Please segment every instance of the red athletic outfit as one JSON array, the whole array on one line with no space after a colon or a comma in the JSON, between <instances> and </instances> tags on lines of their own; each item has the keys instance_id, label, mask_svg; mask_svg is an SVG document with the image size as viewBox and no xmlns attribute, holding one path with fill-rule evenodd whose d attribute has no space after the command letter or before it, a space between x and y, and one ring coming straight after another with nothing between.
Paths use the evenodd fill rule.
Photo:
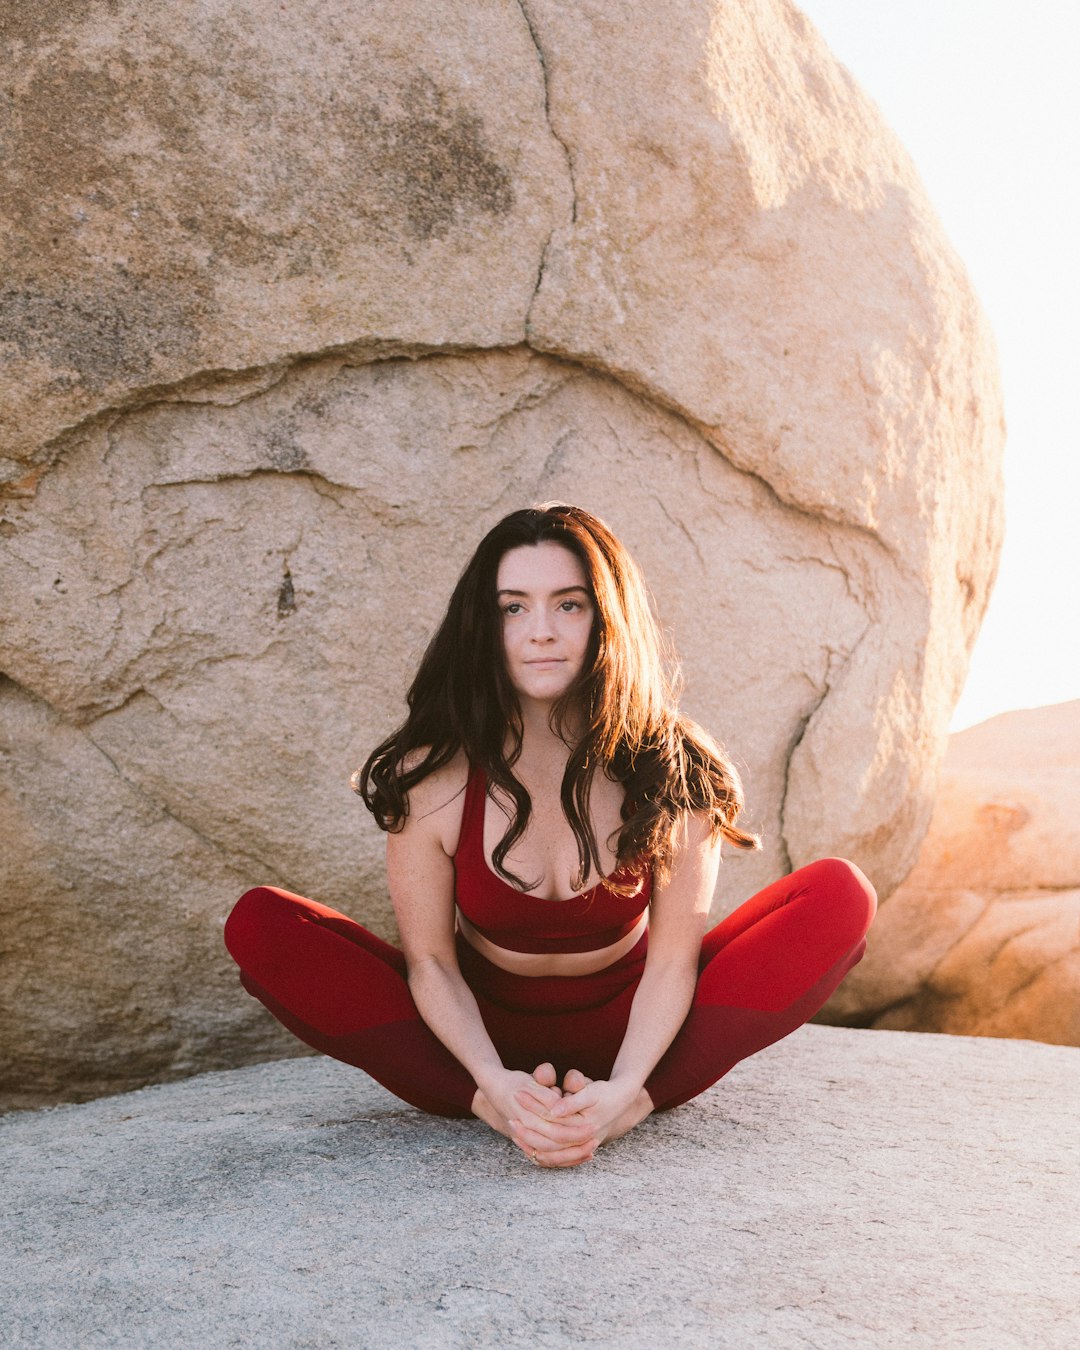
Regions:
<instances>
[{"instance_id":1,"label":"red athletic outfit","mask_svg":"<svg viewBox=\"0 0 1080 1350\"><path fill-rule=\"evenodd\" d=\"M498 876L487 863L484 850L484 823L487 780L482 770L472 769L467 782L459 842L454 858L456 904L466 919L489 941L510 951L530 953L585 952L610 946L629 934L652 899L652 876L647 868L641 877L631 869L620 869L609 879L619 884L638 882L638 893L628 898L607 889L603 882L562 902L523 893Z\"/></svg>"},{"instance_id":2,"label":"red athletic outfit","mask_svg":"<svg viewBox=\"0 0 1080 1350\"><path fill-rule=\"evenodd\" d=\"M363 1069L397 1096L423 1110L446 1116L468 1116L477 1084L423 1021L410 996L403 954L336 910L273 887L257 887L241 896L225 924L225 943L241 969L241 984L301 1040L326 1054ZM841 858L825 858L799 869L756 894L704 936L694 1001L686 1020L644 1085L658 1110L674 1107L707 1089L739 1061L795 1030L819 1009L862 955L876 905L875 890L859 868ZM647 952L647 932L627 955L597 973L580 976L525 976L508 973L481 956L459 933L457 943L459 966L505 1067L530 1072L541 1062L552 1061L560 1078L571 1068L606 1080L620 1047ZM470 774L455 865L457 902L463 914L492 942L517 952L598 950L630 931L652 896L647 874L638 895L623 898L606 889L603 882L568 901L545 900L516 890L490 870L483 853L484 778L476 769Z\"/></svg>"}]
</instances>

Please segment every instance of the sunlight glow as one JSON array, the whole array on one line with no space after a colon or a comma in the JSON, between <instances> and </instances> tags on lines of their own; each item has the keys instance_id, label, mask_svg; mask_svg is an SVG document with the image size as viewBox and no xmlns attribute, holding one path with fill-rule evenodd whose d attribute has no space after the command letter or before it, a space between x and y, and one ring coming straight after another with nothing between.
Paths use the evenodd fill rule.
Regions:
<instances>
[{"instance_id":1,"label":"sunlight glow","mask_svg":"<svg viewBox=\"0 0 1080 1350\"><path fill-rule=\"evenodd\" d=\"M802 0L798 6L897 133L920 173L938 216L974 283L998 341L1009 436L1005 459L1007 528L1000 570L951 729L956 731L1012 708L1039 706L1080 697L1080 664L1075 655L1080 586L1075 544L1080 493L1080 465L1073 398L1080 362L1080 279L1075 242L1080 235L1080 84L1074 72L1080 46L1080 7L1068 0L1041 0L1035 7L1002 0Z\"/></svg>"}]
</instances>

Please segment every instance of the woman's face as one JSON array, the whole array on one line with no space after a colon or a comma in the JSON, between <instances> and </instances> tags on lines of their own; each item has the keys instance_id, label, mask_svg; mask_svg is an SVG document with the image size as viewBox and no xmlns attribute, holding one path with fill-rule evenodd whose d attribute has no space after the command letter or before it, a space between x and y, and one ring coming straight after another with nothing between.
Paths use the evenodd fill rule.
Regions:
<instances>
[{"instance_id":1,"label":"woman's face","mask_svg":"<svg viewBox=\"0 0 1080 1350\"><path fill-rule=\"evenodd\" d=\"M584 567L575 554L551 540L510 549L500 561L497 574L498 603L502 614L503 645L508 677L520 700L551 704L563 695L582 671L593 623L594 607Z\"/></svg>"}]
</instances>

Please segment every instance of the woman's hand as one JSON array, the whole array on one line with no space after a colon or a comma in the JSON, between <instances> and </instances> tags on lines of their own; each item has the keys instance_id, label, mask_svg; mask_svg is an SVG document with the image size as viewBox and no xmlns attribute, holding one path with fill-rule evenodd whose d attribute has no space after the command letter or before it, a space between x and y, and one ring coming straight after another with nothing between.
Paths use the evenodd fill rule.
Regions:
<instances>
[{"instance_id":1,"label":"woman's hand","mask_svg":"<svg viewBox=\"0 0 1080 1350\"><path fill-rule=\"evenodd\" d=\"M591 1080L577 1070L571 1070L564 1079L564 1093L557 1088L554 1066L545 1062L530 1075L517 1071L505 1071L488 1086L488 1093L477 1092L472 1111L498 1131L508 1135L536 1165L547 1167L570 1167L590 1160L602 1142L622 1136L653 1111L653 1103L643 1088L635 1091L618 1082Z\"/></svg>"},{"instance_id":2,"label":"woman's hand","mask_svg":"<svg viewBox=\"0 0 1080 1350\"><path fill-rule=\"evenodd\" d=\"M561 1099L561 1092L554 1085L554 1074L550 1084L544 1084L523 1071L501 1070L495 1075L488 1078L483 1089L478 1089L472 1103L473 1113L504 1135L511 1136L510 1122L526 1113L531 1118L549 1109ZM515 1099L518 1093L523 1094L522 1105Z\"/></svg>"},{"instance_id":3,"label":"woman's hand","mask_svg":"<svg viewBox=\"0 0 1080 1350\"><path fill-rule=\"evenodd\" d=\"M564 1079L564 1094L561 1101L548 1108L547 1114L552 1121L579 1121L600 1144L626 1133L653 1111L653 1102L643 1087L636 1089L619 1080L591 1080L577 1070L571 1070Z\"/></svg>"},{"instance_id":4,"label":"woman's hand","mask_svg":"<svg viewBox=\"0 0 1080 1350\"><path fill-rule=\"evenodd\" d=\"M545 1063L538 1066L532 1075L513 1075L525 1081L513 1092L513 1108L506 1122L508 1134L535 1165L566 1168L591 1159L598 1142L591 1134L587 1124L573 1114L559 1122L551 1118L552 1109L562 1099L553 1065Z\"/></svg>"},{"instance_id":5,"label":"woman's hand","mask_svg":"<svg viewBox=\"0 0 1080 1350\"><path fill-rule=\"evenodd\" d=\"M596 1142L583 1137L580 1123L550 1122L550 1109L562 1099L553 1066L546 1064L538 1067L533 1076L521 1071L503 1070L485 1082L486 1091L478 1089L472 1103L472 1112L494 1129L513 1139L533 1162L548 1166L571 1166L591 1156ZM524 1131L543 1142L543 1160L539 1155L539 1149L522 1141Z\"/></svg>"}]
</instances>

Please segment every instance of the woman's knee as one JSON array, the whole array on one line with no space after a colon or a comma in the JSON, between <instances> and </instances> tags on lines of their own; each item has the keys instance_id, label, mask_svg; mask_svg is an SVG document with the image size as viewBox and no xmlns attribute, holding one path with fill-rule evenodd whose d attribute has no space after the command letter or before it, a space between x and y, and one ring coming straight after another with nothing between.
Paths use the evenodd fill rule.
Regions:
<instances>
[{"instance_id":1,"label":"woman's knee","mask_svg":"<svg viewBox=\"0 0 1080 1350\"><path fill-rule=\"evenodd\" d=\"M875 888L863 871L850 860L835 855L816 860L800 870L807 874L807 879L826 896L832 910L843 917L859 937L865 935L875 916L877 908L877 896Z\"/></svg>"},{"instance_id":2,"label":"woman's knee","mask_svg":"<svg viewBox=\"0 0 1080 1350\"><path fill-rule=\"evenodd\" d=\"M223 936L226 947L237 964L244 966L259 951L278 937L282 929L294 920L297 898L275 887L259 886L246 891L235 904L225 922Z\"/></svg>"}]
</instances>

